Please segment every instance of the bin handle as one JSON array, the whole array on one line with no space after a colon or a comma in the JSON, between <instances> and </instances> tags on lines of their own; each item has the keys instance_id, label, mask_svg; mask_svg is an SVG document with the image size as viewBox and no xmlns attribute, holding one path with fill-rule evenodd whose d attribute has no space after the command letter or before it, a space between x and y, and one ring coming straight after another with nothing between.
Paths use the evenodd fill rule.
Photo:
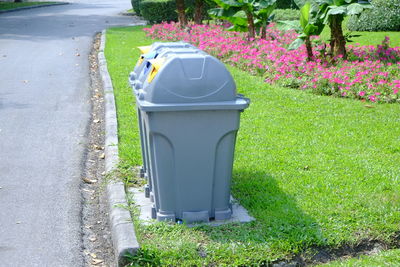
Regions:
<instances>
[{"instance_id":1,"label":"bin handle","mask_svg":"<svg viewBox=\"0 0 400 267\"><path fill-rule=\"evenodd\" d=\"M245 95L241 94L237 94L237 97L242 99L245 100L248 105L250 105L250 99L243 96Z\"/></svg>"},{"instance_id":2,"label":"bin handle","mask_svg":"<svg viewBox=\"0 0 400 267\"><path fill-rule=\"evenodd\" d=\"M153 59L149 60L150 65L151 63L151 67L150 74L148 76L148 83L151 83L152 81L155 77L158 72L163 65L166 60L166 58L156 58L158 59Z\"/></svg>"},{"instance_id":3,"label":"bin handle","mask_svg":"<svg viewBox=\"0 0 400 267\"><path fill-rule=\"evenodd\" d=\"M147 53L151 50L151 46L138 46L137 48L143 53L141 54L145 54Z\"/></svg>"}]
</instances>

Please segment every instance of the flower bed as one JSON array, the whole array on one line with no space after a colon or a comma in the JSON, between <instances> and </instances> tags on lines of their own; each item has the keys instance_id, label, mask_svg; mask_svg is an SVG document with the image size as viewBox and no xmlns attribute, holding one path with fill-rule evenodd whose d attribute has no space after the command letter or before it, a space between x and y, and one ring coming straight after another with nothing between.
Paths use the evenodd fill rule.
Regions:
<instances>
[{"instance_id":1,"label":"flower bed","mask_svg":"<svg viewBox=\"0 0 400 267\"><path fill-rule=\"evenodd\" d=\"M315 62L306 62L307 57L305 47L290 51L286 48L298 35L293 31L280 32L273 24L267 29L267 40L257 39L248 41L245 33L226 31L223 26L213 25L192 25L190 30L182 30L177 23L164 23L155 25L145 30L149 37L166 41L184 41L189 42L212 55L217 57L226 63L238 67L255 75L264 75L267 82L314 92L320 94L348 97L375 102L400 102L399 94L400 84L400 47L389 48L389 39L385 38L382 44L377 47L369 46L356 47L348 45L348 60L336 59L334 64L330 63L323 57L324 51L324 46L320 45L314 48Z\"/></svg>"}]
</instances>

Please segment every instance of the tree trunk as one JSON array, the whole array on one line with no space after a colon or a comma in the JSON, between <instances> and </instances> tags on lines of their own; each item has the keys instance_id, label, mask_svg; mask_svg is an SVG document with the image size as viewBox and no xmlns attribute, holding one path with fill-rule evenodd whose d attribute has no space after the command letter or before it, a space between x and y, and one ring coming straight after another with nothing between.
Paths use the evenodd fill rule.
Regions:
<instances>
[{"instance_id":1,"label":"tree trunk","mask_svg":"<svg viewBox=\"0 0 400 267\"><path fill-rule=\"evenodd\" d=\"M249 34L248 37L249 39L253 38L254 40L255 36L255 28L253 14L251 12L247 11L246 10L246 14L248 22L248 30Z\"/></svg>"},{"instance_id":2,"label":"tree trunk","mask_svg":"<svg viewBox=\"0 0 400 267\"><path fill-rule=\"evenodd\" d=\"M265 25L264 24L261 28L261 38L265 40L267 35L266 34L266 30L267 26Z\"/></svg>"},{"instance_id":3,"label":"tree trunk","mask_svg":"<svg viewBox=\"0 0 400 267\"><path fill-rule=\"evenodd\" d=\"M185 28L187 24L186 16L185 11L185 4L184 0L176 0L176 4L178 13L178 18L181 28Z\"/></svg>"},{"instance_id":4,"label":"tree trunk","mask_svg":"<svg viewBox=\"0 0 400 267\"><path fill-rule=\"evenodd\" d=\"M345 44L346 46L346 42L343 34L342 27L343 16L339 15L334 15L336 16L332 16L330 23L331 31L333 36L334 42L333 52L333 56L337 56L341 55L345 60L347 58L347 54Z\"/></svg>"},{"instance_id":5,"label":"tree trunk","mask_svg":"<svg viewBox=\"0 0 400 267\"><path fill-rule=\"evenodd\" d=\"M333 56L334 55L335 43L335 39L334 34L332 28L331 30L330 45L330 53L329 51L330 56Z\"/></svg>"},{"instance_id":6,"label":"tree trunk","mask_svg":"<svg viewBox=\"0 0 400 267\"><path fill-rule=\"evenodd\" d=\"M307 53L307 61L313 61L314 58L312 48L312 44L309 36L308 36L305 41L306 45Z\"/></svg>"},{"instance_id":7,"label":"tree trunk","mask_svg":"<svg viewBox=\"0 0 400 267\"><path fill-rule=\"evenodd\" d=\"M195 24L202 24L203 12L204 1L202 0L196 0L195 3L195 7L194 20Z\"/></svg>"}]
</instances>

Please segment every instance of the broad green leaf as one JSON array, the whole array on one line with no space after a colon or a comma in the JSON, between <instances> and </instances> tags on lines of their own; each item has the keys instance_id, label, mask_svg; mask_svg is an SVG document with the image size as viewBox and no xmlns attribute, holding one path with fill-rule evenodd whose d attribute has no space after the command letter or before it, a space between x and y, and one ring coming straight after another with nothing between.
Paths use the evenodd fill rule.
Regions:
<instances>
[{"instance_id":1,"label":"broad green leaf","mask_svg":"<svg viewBox=\"0 0 400 267\"><path fill-rule=\"evenodd\" d=\"M335 6L341 6L345 4L345 0L333 0Z\"/></svg>"},{"instance_id":2,"label":"broad green leaf","mask_svg":"<svg viewBox=\"0 0 400 267\"><path fill-rule=\"evenodd\" d=\"M307 0L294 0L295 3L298 8L301 9L305 4Z\"/></svg>"},{"instance_id":3,"label":"broad green leaf","mask_svg":"<svg viewBox=\"0 0 400 267\"><path fill-rule=\"evenodd\" d=\"M331 0L316 0L316 1L320 6L325 5L330 5L328 6L333 5L334 5L333 1Z\"/></svg>"},{"instance_id":4,"label":"broad green leaf","mask_svg":"<svg viewBox=\"0 0 400 267\"><path fill-rule=\"evenodd\" d=\"M309 18L311 5L310 2L307 2L300 10L300 25L301 25L304 30L309 22Z\"/></svg>"},{"instance_id":5,"label":"broad green leaf","mask_svg":"<svg viewBox=\"0 0 400 267\"><path fill-rule=\"evenodd\" d=\"M308 36L315 35L315 33L318 29L318 27L314 25L310 24L308 24L305 28L303 32Z\"/></svg>"},{"instance_id":6,"label":"broad green leaf","mask_svg":"<svg viewBox=\"0 0 400 267\"><path fill-rule=\"evenodd\" d=\"M235 0L214 0L215 3L219 5L219 6L223 8L236 7L240 7L244 5L245 4L241 1Z\"/></svg>"},{"instance_id":7,"label":"broad green leaf","mask_svg":"<svg viewBox=\"0 0 400 267\"><path fill-rule=\"evenodd\" d=\"M292 42L288 48L290 50L294 50L298 49L301 45L303 45L305 41L303 39L297 38L296 40Z\"/></svg>"},{"instance_id":8,"label":"broad green leaf","mask_svg":"<svg viewBox=\"0 0 400 267\"><path fill-rule=\"evenodd\" d=\"M364 4L364 5L356 3L352 4L350 4L347 8L347 15L357 15L362 13L364 9L371 8L372 8L372 6L368 4Z\"/></svg>"},{"instance_id":9,"label":"broad green leaf","mask_svg":"<svg viewBox=\"0 0 400 267\"><path fill-rule=\"evenodd\" d=\"M241 10L237 12L231 17L238 19L239 19L239 18L244 20L244 22L245 20L247 25L247 17L245 12Z\"/></svg>"},{"instance_id":10,"label":"broad green leaf","mask_svg":"<svg viewBox=\"0 0 400 267\"><path fill-rule=\"evenodd\" d=\"M234 16L237 12L241 10L240 8L234 8L232 7L228 9L218 8L213 8L208 10L208 13L211 17L223 19Z\"/></svg>"},{"instance_id":11,"label":"broad green leaf","mask_svg":"<svg viewBox=\"0 0 400 267\"><path fill-rule=\"evenodd\" d=\"M301 32L302 30L302 28L299 21L278 21L277 23L280 29L287 31L288 30L295 30L297 32Z\"/></svg>"},{"instance_id":12,"label":"broad green leaf","mask_svg":"<svg viewBox=\"0 0 400 267\"><path fill-rule=\"evenodd\" d=\"M340 7L330 7L329 11L328 12L329 15L335 15L342 14L346 14L347 10L347 7L346 6L342 6Z\"/></svg>"},{"instance_id":13,"label":"broad green leaf","mask_svg":"<svg viewBox=\"0 0 400 267\"><path fill-rule=\"evenodd\" d=\"M275 8L275 4L266 8L260 9L260 10L255 12L255 15L260 18L264 18L266 19L271 16L271 15Z\"/></svg>"}]
</instances>

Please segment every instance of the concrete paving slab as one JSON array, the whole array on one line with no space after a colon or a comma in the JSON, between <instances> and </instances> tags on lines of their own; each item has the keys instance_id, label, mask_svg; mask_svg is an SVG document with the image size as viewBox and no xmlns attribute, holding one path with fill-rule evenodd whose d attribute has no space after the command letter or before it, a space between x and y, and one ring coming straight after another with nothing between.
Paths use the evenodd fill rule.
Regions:
<instances>
[{"instance_id":1,"label":"concrete paving slab","mask_svg":"<svg viewBox=\"0 0 400 267\"><path fill-rule=\"evenodd\" d=\"M128 189L129 193L131 193L133 197L134 202L140 213L139 218L143 223L147 224L151 224L156 222L156 220L152 219L151 214L151 210L153 203L150 199L145 197L144 188L132 188L134 187ZM251 216L249 215L246 209L242 206L231 196L232 210L232 215L231 219L222 221L211 221L207 223L192 224L188 224L189 228L190 227L201 225L218 226L231 223L245 223L250 222L256 220Z\"/></svg>"}]
</instances>

